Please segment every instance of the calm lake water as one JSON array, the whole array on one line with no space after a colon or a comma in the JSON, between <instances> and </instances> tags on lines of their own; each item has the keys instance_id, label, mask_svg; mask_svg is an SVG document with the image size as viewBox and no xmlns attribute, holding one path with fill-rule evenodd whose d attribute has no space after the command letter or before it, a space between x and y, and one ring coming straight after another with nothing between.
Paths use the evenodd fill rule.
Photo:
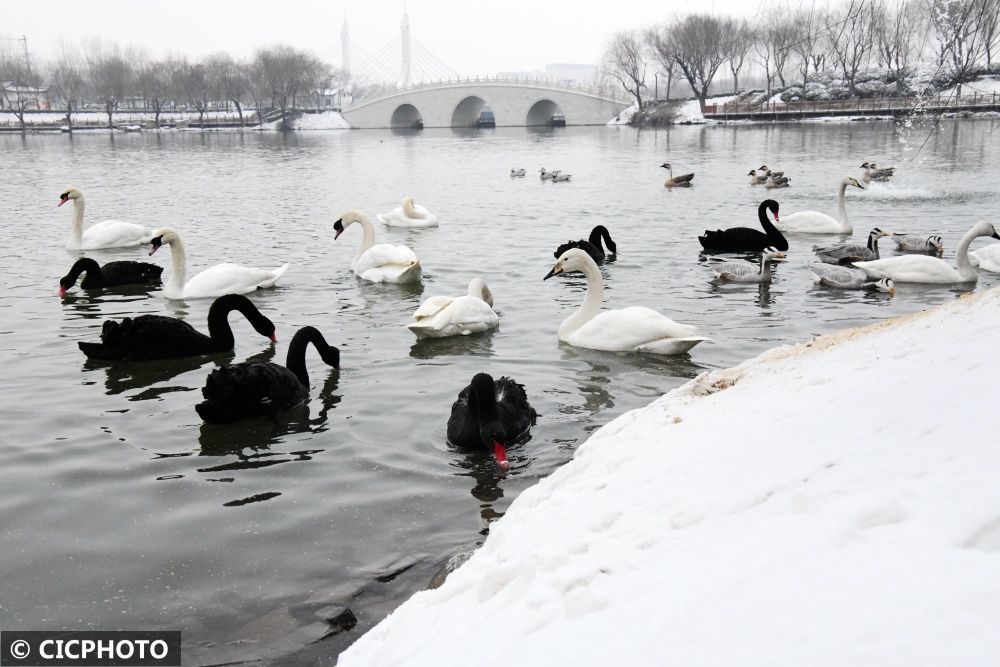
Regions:
<instances>
[{"instance_id":1,"label":"calm lake water","mask_svg":"<svg viewBox=\"0 0 1000 667\"><path fill-rule=\"evenodd\" d=\"M746 171L765 162L792 175L794 188L772 192L787 213L808 208L835 213L835 184L867 159L898 166L895 182L849 193L847 208L860 240L872 226L917 233L943 233L950 261L959 237L977 220L998 218L1000 171L994 121L946 121L936 133L914 127L901 143L891 122L808 123L784 126L688 127L639 132L629 128L330 133L0 136L0 211L3 217L0 341L4 371L0 394L4 433L0 441L0 627L8 629L183 629L186 665L268 658L302 662L333 661L342 649L430 579L448 557L478 545L518 493L566 462L591 431L709 369L730 366L774 346L955 300L961 289L900 285L896 298L815 288L804 265L812 243L837 237L791 237L790 261L778 266L772 287L716 286L695 237L706 228L756 224L756 207L767 191L749 186ZM341 350L343 370L332 374L310 350L311 401L279 418L223 427L203 426L194 410L206 375L217 365L273 353L266 341L235 315L236 354L181 362L107 365L87 362L75 343L98 338L103 320L145 313L180 315L204 332L209 301L170 302L156 290L74 291L60 300L56 284L75 258L65 248L72 211L55 207L59 193L71 184L86 192L88 222L112 218L177 228L186 240L190 272L225 260L266 267L293 264L277 288L251 296L279 328L275 360L282 361L295 328L314 324ZM557 326L583 299L582 276L544 281L558 242L585 237L596 223L608 226L619 247L618 259L604 266L609 306L651 306L715 339L684 356L664 359L581 350L557 342ZM488 459L452 450L445 442L445 423L457 392L480 370L522 381L540 417L530 442L510 450L511 474L501 481ZM386 212L409 193L441 218L441 228L403 232L377 225L377 240L412 245L426 269L422 287L381 286L358 281L348 268L362 234L353 227L334 243L332 224L346 208ZM403 326L424 297L462 294L475 274L488 280L503 320L492 335L419 344ZM690 190L664 190L663 160L698 174ZM87 253L99 260L147 260L145 248ZM573 173L570 183L541 183L535 173L540 165ZM337 629L326 622L347 607L358 626L314 643ZM1000 278L985 273L976 290L1000 284ZM529 169L527 179L508 178L512 165ZM168 252L152 258L169 268Z\"/></svg>"}]
</instances>

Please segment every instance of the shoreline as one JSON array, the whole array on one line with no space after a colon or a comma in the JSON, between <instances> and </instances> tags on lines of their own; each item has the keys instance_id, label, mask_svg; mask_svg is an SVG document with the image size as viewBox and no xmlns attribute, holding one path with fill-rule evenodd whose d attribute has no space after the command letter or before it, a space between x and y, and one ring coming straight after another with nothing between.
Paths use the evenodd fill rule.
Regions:
<instances>
[{"instance_id":1,"label":"shoreline","mask_svg":"<svg viewBox=\"0 0 1000 667\"><path fill-rule=\"evenodd\" d=\"M993 556L1000 548L1000 500L995 491L995 434L1000 428L992 398L1000 352L992 336L1000 319L1000 287L918 312L772 349L731 368L705 372L643 408L625 414L596 431L564 466L519 496L479 550L437 589L417 593L340 655L340 665L390 665L417 659L428 664L547 664L556 645L562 661L594 666L619 661L624 653L632 663L731 664L983 664L1000 658L1000 644L988 621L1000 614L1000 565ZM579 641L598 634L612 639L602 642ZM502 640L502 651L481 650Z\"/></svg>"}]
</instances>

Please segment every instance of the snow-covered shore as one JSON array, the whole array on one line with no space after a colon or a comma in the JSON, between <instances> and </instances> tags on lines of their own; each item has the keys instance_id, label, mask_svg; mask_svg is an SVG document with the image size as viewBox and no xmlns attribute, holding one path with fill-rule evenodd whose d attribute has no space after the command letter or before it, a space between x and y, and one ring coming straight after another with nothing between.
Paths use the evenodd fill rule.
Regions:
<instances>
[{"instance_id":1,"label":"snow-covered shore","mask_svg":"<svg viewBox=\"0 0 1000 667\"><path fill-rule=\"evenodd\" d=\"M1000 662L1000 485L1000 411L997 404L996 368L1000 368L1000 289L993 289L918 314L774 349L735 368L705 373L644 408L623 415L594 434L567 465L519 496L482 547L438 589L418 593L341 655L339 665L595 665L980 665Z\"/></svg>"}]
</instances>

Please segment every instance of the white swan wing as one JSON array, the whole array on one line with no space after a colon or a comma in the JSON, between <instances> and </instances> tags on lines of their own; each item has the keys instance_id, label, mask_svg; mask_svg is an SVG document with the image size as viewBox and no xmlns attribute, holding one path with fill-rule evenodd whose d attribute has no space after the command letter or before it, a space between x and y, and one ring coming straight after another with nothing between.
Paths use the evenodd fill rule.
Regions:
<instances>
[{"instance_id":1,"label":"white swan wing","mask_svg":"<svg viewBox=\"0 0 1000 667\"><path fill-rule=\"evenodd\" d=\"M442 337L477 333L496 328L499 323L499 317L487 303L480 299L468 296L464 296L453 299L442 297L435 297L450 302L432 315L419 318L415 315L417 321L407 326L417 337ZM432 297L422 305L418 312L428 305L428 310L436 306L427 303L436 299Z\"/></svg>"},{"instance_id":2,"label":"white swan wing","mask_svg":"<svg viewBox=\"0 0 1000 667\"><path fill-rule=\"evenodd\" d=\"M992 244L973 252L969 252L970 263L985 271L1000 273L1000 243Z\"/></svg>"},{"instance_id":3,"label":"white swan wing","mask_svg":"<svg viewBox=\"0 0 1000 667\"><path fill-rule=\"evenodd\" d=\"M89 227L83 233L80 248L84 250L105 248L126 247L141 245L150 242L152 237L152 231L143 226L123 221L107 220Z\"/></svg>"},{"instance_id":4,"label":"white swan wing","mask_svg":"<svg viewBox=\"0 0 1000 667\"><path fill-rule=\"evenodd\" d=\"M419 281L421 276L421 269L419 261L414 252L406 246L396 246L389 244L377 244L370 248L355 261L354 270L359 277L374 282L394 282L398 283Z\"/></svg>"},{"instance_id":5,"label":"white swan wing","mask_svg":"<svg viewBox=\"0 0 1000 667\"><path fill-rule=\"evenodd\" d=\"M678 323L651 309L643 307L630 307L624 309L603 311L577 329L568 333L564 340L570 344L593 349L612 351L635 351L640 349L653 347L656 343L676 339L701 338L696 336L696 327Z\"/></svg>"},{"instance_id":6,"label":"white swan wing","mask_svg":"<svg viewBox=\"0 0 1000 667\"><path fill-rule=\"evenodd\" d=\"M956 269L945 261L938 258L925 255L905 255L869 261L855 262L854 265L865 272L869 277L877 279L887 277L899 282L930 283L946 283L963 282Z\"/></svg>"},{"instance_id":7,"label":"white swan wing","mask_svg":"<svg viewBox=\"0 0 1000 667\"><path fill-rule=\"evenodd\" d=\"M388 226L401 227L429 227L438 226L438 218L429 212L423 206L415 204L414 209L424 214L422 218L411 218L406 215L402 207L398 207L385 214L377 214L378 219Z\"/></svg>"},{"instance_id":8,"label":"white swan wing","mask_svg":"<svg viewBox=\"0 0 1000 667\"><path fill-rule=\"evenodd\" d=\"M802 211L800 212L781 215L775 226L783 232L798 233L841 233L842 225L834 218L826 214L815 211Z\"/></svg>"},{"instance_id":9,"label":"white swan wing","mask_svg":"<svg viewBox=\"0 0 1000 667\"><path fill-rule=\"evenodd\" d=\"M172 298L205 298L216 297L228 294L244 294L260 288L272 287L287 270L290 265L286 264L276 269L264 269L248 267L231 263L223 263L209 268L193 276L184 286L182 294L178 296L166 295Z\"/></svg>"}]
</instances>

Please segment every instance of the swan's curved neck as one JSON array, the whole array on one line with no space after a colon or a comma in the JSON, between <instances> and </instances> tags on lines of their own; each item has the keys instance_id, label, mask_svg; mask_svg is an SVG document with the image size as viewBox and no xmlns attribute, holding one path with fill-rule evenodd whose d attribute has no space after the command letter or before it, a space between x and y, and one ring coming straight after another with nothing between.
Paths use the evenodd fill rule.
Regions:
<instances>
[{"instance_id":1,"label":"swan's curved neck","mask_svg":"<svg viewBox=\"0 0 1000 667\"><path fill-rule=\"evenodd\" d=\"M286 366L297 378L308 391L309 385L309 378L306 370L305 359L305 352L309 343L313 343L325 363L335 368L339 368L339 352L338 348L328 345L321 333L313 327L308 326L301 328L294 336L287 351Z\"/></svg>"},{"instance_id":2,"label":"swan's curved neck","mask_svg":"<svg viewBox=\"0 0 1000 667\"><path fill-rule=\"evenodd\" d=\"M170 279L164 289L165 292L168 297L172 294L180 295L183 291L186 281L186 254L184 245L180 238L176 237L169 243L171 254L172 273Z\"/></svg>"},{"instance_id":3,"label":"swan's curved neck","mask_svg":"<svg viewBox=\"0 0 1000 667\"><path fill-rule=\"evenodd\" d=\"M956 260L959 274L962 280L968 282L974 282L978 280L978 271L969 263L968 250L971 244L978 236L983 235L977 226L969 230L961 239L956 249Z\"/></svg>"},{"instance_id":4,"label":"swan's curved neck","mask_svg":"<svg viewBox=\"0 0 1000 667\"><path fill-rule=\"evenodd\" d=\"M228 351L233 349L235 341L232 329L228 319L229 314L235 309L247 318L256 331L262 335L270 337L274 331L273 323L264 316L249 299L241 295L229 294L216 299L210 308L208 315L208 321L209 335L212 340L212 347L217 351Z\"/></svg>"},{"instance_id":5,"label":"swan's curved neck","mask_svg":"<svg viewBox=\"0 0 1000 667\"><path fill-rule=\"evenodd\" d=\"M74 208L71 233L68 245L71 247L77 248L82 245L83 225L83 221L85 209L85 201L81 194L74 199Z\"/></svg>"},{"instance_id":6,"label":"swan's curved neck","mask_svg":"<svg viewBox=\"0 0 1000 667\"><path fill-rule=\"evenodd\" d=\"M839 221L841 225L841 231L845 233L849 233L852 231L852 227L848 220L845 199L845 193L848 184L843 182L839 185L838 196L838 205Z\"/></svg>"},{"instance_id":7,"label":"swan's curved neck","mask_svg":"<svg viewBox=\"0 0 1000 667\"><path fill-rule=\"evenodd\" d=\"M583 272L587 281L587 290L585 298L581 306L569 317L562 323L559 329L559 334L563 336L579 328L598 314L602 308L604 290L603 279L597 266L591 261L584 265Z\"/></svg>"},{"instance_id":8,"label":"swan's curved neck","mask_svg":"<svg viewBox=\"0 0 1000 667\"><path fill-rule=\"evenodd\" d=\"M82 273L86 273L83 284L101 283L102 273L100 265L94 259L85 257L80 259L75 262L70 271L60 282L62 286L68 289L74 285Z\"/></svg>"},{"instance_id":9,"label":"swan's curved neck","mask_svg":"<svg viewBox=\"0 0 1000 667\"><path fill-rule=\"evenodd\" d=\"M405 217L413 219L423 219L425 216L416 209L412 197L405 197L402 202L402 207Z\"/></svg>"},{"instance_id":10,"label":"swan's curved neck","mask_svg":"<svg viewBox=\"0 0 1000 667\"><path fill-rule=\"evenodd\" d=\"M375 230L373 225L368 218L359 216L356 221L362 225L363 231L363 237L359 249L354 258L355 265L359 258L369 249L374 245Z\"/></svg>"}]
</instances>

